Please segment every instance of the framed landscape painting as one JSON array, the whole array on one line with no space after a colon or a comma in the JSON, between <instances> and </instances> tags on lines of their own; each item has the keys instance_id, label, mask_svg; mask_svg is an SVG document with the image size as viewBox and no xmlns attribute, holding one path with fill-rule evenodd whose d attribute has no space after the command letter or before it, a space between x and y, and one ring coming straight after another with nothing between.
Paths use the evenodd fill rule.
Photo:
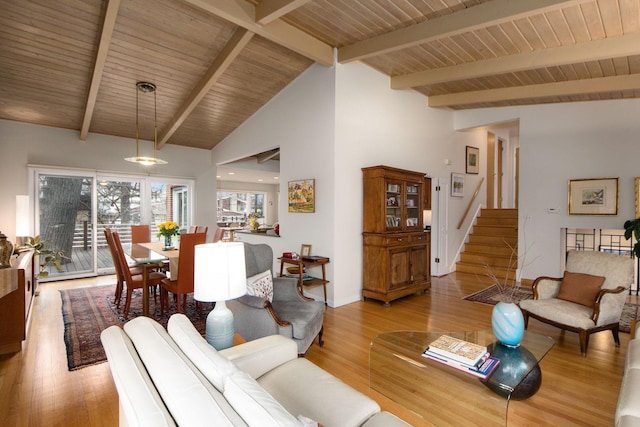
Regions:
<instances>
[{"instance_id":1,"label":"framed landscape painting","mask_svg":"<svg viewBox=\"0 0 640 427\"><path fill-rule=\"evenodd\" d=\"M470 146L466 146L466 174L479 174L479 148Z\"/></svg>"},{"instance_id":2,"label":"framed landscape painting","mask_svg":"<svg viewBox=\"0 0 640 427\"><path fill-rule=\"evenodd\" d=\"M451 196L456 197L464 197L464 174L458 173L451 173Z\"/></svg>"},{"instance_id":3,"label":"framed landscape painting","mask_svg":"<svg viewBox=\"0 0 640 427\"><path fill-rule=\"evenodd\" d=\"M618 178L599 178L597 179L583 179L569 180L568 191L568 211L569 215L617 215L618 209Z\"/></svg>"},{"instance_id":4,"label":"framed landscape painting","mask_svg":"<svg viewBox=\"0 0 640 427\"><path fill-rule=\"evenodd\" d=\"M306 179L308 180L288 181L288 211L298 213L311 213L315 212L315 179Z\"/></svg>"}]
</instances>

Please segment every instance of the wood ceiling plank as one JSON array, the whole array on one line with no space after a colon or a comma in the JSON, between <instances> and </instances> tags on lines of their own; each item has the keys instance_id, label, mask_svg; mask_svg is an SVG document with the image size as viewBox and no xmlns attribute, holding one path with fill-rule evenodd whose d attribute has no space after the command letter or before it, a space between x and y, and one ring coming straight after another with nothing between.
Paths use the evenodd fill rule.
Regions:
<instances>
[{"instance_id":1,"label":"wood ceiling plank","mask_svg":"<svg viewBox=\"0 0 640 427\"><path fill-rule=\"evenodd\" d=\"M443 37L449 37L489 26L511 21L520 17L542 13L546 11L574 5L586 0L567 1L559 0L539 0L532 2L501 0L493 0L452 14L430 20L402 29L366 39L351 45L342 47L338 51L338 62L346 63L389 52L410 47Z\"/></svg>"},{"instance_id":2,"label":"wood ceiling plank","mask_svg":"<svg viewBox=\"0 0 640 427\"><path fill-rule=\"evenodd\" d=\"M192 5L211 13L274 42L284 46L325 66L332 66L334 61L332 47L312 37L306 33L281 20L272 21L269 25L262 26L255 22L255 7L243 0L182 0Z\"/></svg>"},{"instance_id":3,"label":"wood ceiling plank","mask_svg":"<svg viewBox=\"0 0 640 427\"><path fill-rule=\"evenodd\" d=\"M521 54L443 68L394 77L391 78L391 87L395 89L405 89L417 86L434 84L452 80L480 77L492 74L498 74L572 63L577 63L602 59L610 57L620 57L640 54L640 34L632 34L609 39L598 40L567 46L552 48Z\"/></svg>"},{"instance_id":4,"label":"wood ceiling plank","mask_svg":"<svg viewBox=\"0 0 640 427\"><path fill-rule=\"evenodd\" d=\"M445 107L456 105L472 104L481 102L488 103L531 98L550 97L589 94L595 91L600 92L635 90L640 89L640 74L635 74L623 76L607 77L554 83L538 84L526 86L496 89L436 96L429 97L429 107Z\"/></svg>"},{"instance_id":5,"label":"wood ceiling plank","mask_svg":"<svg viewBox=\"0 0 640 427\"><path fill-rule=\"evenodd\" d=\"M108 0L108 2L97 52L89 89L87 97L85 110L81 126L80 135L80 140L85 141L87 138L93 114L102 77L117 16L120 5L120 0Z\"/></svg>"},{"instance_id":6,"label":"wood ceiling plank","mask_svg":"<svg viewBox=\"0 0 640 427\"><path fill-rule=\"evenodd\" d=\"M158 142L158 148L161 148L168 140L191 112L208 92L215 83L231 64L255 34L239 27L222 51L216 58L207 72L194 88L179 109L170 122L162 132Z\"/></svg>"},{"instance_id":7,"label":"wood ceiling plank","mask_svg":"<svg viewBox=\"0 0 640 427\"><path fill-rule=\"evenodd\" d=\"M278 19L309 2L311 0L263 0L256 6L255 13L255 19L258 24L263 25L268 24L277 19Z\"/></svg>"}]
</instances>

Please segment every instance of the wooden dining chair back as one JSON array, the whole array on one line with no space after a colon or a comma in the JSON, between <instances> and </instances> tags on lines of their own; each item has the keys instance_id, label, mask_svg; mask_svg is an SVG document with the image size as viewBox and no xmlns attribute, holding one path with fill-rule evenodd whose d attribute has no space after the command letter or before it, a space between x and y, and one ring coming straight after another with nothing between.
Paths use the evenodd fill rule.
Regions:
<instances>
[{"instance_id":1,"label":"wooden dining chair back","mask_svg":"<svg viewBox=\"0 0 640 427\"><path fill-rule=\"evenodd\" d=\"M118 232L113 232L112 235L117 254L117 258L119 262L119 266L123 274L124 281L126 286L126 297L124 311L124 317L127 318L130 308L132 293L134 289L142 288L144 284L144 277L143 273L136 274L130 267L127 261L125 254ZM167 277L162 273L154 271L148 273L147 284L150 288L159 285L162 280Z\"/></svg>"},{"instance_id":2,"label":"wooden dining chair back","mask_svg":"<svg viewBox=\"0 0 640 427\"><path fill-rule=\"evenodd\" d=\"M173 293L177 299L177 312L180 313L186 309L186 295L194 292L194 259L195 245L206 243L206 234L200 233L187 233L180 236L180 243L178 263L178 272L177 277L166 278L161 281L162 286L160 298L161 304L161 315L166 307L168 310L168 292Z\"/></svg>"},{"instance_id":3,"label":"wooden dining chair back","mask_svg":"<svg viewBox=\"0 0 640 427\"><path fill-rule=\"evenodd\" d=\"M131 225L131 243L147 243L151 241L150 236L150 227L147 223L142 225Z\"/></svg>"},{"instance_id":4,"label":"wooden dining chair back","mask_svg":"<svg viewBox=\"0 0 640 427\"><path fill-rule=\"evenodd\" d=\"M124 275L120 266L120 262L118 258L118 254L113 237L112 230L109 228L105 228L104 233L113 262L116 273L117 280L114 298L114 302L118 307L121 298L124 280Z\"/></svg>"},{"instance_id":5,"label":"wooden dining chair back","mask_svg":"<svg viewBox=\"0 0 640 427\"><path fill-rule=\"evenodd\" d=\"M196 229L195 233L201 234L205 234L205 237L208 231L208 226L197 226Z\"/></svg>"},{"instance_id":6,"label":"wooden dining chair back","mask_svg":"<svg viewBox=\"0 0 640 427\"><path fill-rule=\"evenodd\" d=\"M198 226L193 225L189 227L188 232L190 234L196 233L197 227Z\"/></svg>"},{"instance_id":7,"label":"wooden dining chair back","mask_svg":"<svg viewBox=\"0 0 640 427\"><path fill-rule=\"evenodd\" d=\"M223 240L225 232L225 230L221 227L217 227L215 232L214 233L213 239L212 242L215 243L221 240Z\"/></svg>"}]
</instances>

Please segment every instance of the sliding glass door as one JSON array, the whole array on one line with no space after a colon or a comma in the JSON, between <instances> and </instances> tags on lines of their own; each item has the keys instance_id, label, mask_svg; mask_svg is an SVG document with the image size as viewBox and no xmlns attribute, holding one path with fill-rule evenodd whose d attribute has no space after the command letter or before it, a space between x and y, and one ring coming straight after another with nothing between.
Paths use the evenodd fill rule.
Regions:
<instances>
[{"instance_id":1,"label":"sliding glass door","mask_svg":"<svg viewBox=\"0 0 640 427\"><path fill-rule=\"evenodd\" d=\"M47 244L47 249L60 250L64 255L61 272L52 266L48 266L49 280L77 277L86 277L98 274L110 274L114 272L113 262L104 237L104 228L110 228L119 233L124 244L130 242L132 224L151 224L151 241L157 240L157 225L165 221L176 221L181 225L181 232L186 232L192 221L192 195L193 182L189 180L171 179L92 173L86 171L33 169L35 214L35 230Z\"/></svg>"}]
</instances>

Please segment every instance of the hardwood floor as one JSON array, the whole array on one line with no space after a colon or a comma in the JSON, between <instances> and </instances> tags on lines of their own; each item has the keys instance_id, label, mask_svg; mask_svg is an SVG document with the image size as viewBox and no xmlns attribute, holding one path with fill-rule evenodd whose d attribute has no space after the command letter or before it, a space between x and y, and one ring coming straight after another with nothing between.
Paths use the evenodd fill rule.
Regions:
<instances>
[{"instance_id":1,"label":"hardwood floor","mask_svg":"<svg viewBox=\"0 0 640 427\"><path fill-rule=\"evenodd\" d=\"M7 426L114 426L118 424L118 400L107 362L71 372L67 370L59 289L115 283L113 275L96 278L50 283L41 286L32 311L29 335L21 353L0 357L0 425ZM487 286L475 276L460 273L433 279L432 290L426 294L410 296L393 302L389 308L373 300L353 303L336 309L328 308L325 317L325 345L321 349L315 342L305 357L377 401L382 407L416 426L432 425L368 387L368 348L373 337L382 331L409 329L444 331L490 328L491 306L465 301L460 298ZM564 425L597 426L612 425L629 335L621 333L621 347L615 348L610 332L592 335L587 358L581 358L576 334L563 332L532 319L529 329L554 337L556 345L542 361L543 381L540 391L530 399L510 404L508 424L518 426L551 426ZM629 296L630 301L637 302L638 296Z\"/></svg>"}]
</instances>

